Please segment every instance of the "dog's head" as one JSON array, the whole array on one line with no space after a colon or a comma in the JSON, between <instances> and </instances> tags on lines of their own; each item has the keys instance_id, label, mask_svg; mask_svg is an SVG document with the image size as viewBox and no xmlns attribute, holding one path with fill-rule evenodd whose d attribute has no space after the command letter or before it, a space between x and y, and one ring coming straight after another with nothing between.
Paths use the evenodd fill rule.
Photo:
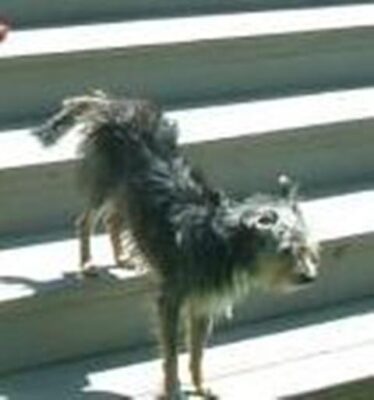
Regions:
<instances>
[{"instance_id":1,"label":"dog's head","mask_svg":"<svg viewBox=\"0 0 374 400\"><path fill-rule=\"evenodd\" d=\"M318 245L312 238L305 221L297 200L297 188L288 177L282 176L279 180L281 195L276 198L264 197L252 198L247 201L239 213L239 223L241 234L241 247L244 256L242 260L248 260L248 266L251 270L251 274L257 283L263 286L284 290L305 286L311 283L317 278L319 266L319 252Z\"/></svg>"}]
</instances>

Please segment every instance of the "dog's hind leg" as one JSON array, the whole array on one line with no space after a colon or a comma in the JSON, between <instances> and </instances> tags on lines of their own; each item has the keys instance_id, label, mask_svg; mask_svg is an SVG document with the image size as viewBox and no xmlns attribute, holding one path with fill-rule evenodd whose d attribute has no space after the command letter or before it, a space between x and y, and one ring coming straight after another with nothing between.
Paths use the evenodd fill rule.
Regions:
<instances>
[{"instance_id":1,"label":"dog's hind leg","mask_svg":"<svg viewBox=\"0 0 374 400\"><path fill-rule=\"evenodd\" d=\"M180 383L178 377L178 324L180 316L181 302L178 295L173 295L174 290L171 288L166 289L165 286L162 290L158 301L158 309L160 329L160 342L163 355L163 373L164 371L163 394L157 399L162 400L183 400L183 394L180 387Z\"/></svg>"},{"instance_id":2,"label":"dog's hind leg","mask_svg":"<svg viewBox=\"0 0 374 400\"><path fill-rule=\"evenodd\" d=\"M134 263L132 259L132 255L134 243L133 242L132 235L127 231L125 236L126 244L126 250L124 249L122 237L124 227L122 214L114 207L106 214L105 219L105 223L106 229L109 235L110 242L112 246L114 258L115 263L119 266L129 269L134 269Z\"/></svg>"},{"instance_id":3,"label":"dog's hind leg","mask_svg":"<svg viewBox=\"0 0 374 400\"><path fill-rule=\"evenodd\" d=\"M76 226L79 240L80 248L80 269L82 274L86 274L92 266L91 253L90 238L92 227L93 220L94 216L94 211L91 210L83 212L77 219L76 222Z\"/></svg>"},{"instance_id":4,"label":"dog's hind leg","mask_svg":"<svg viewBox=\"0 0 374 400\"><path fill-rule=\"evenodd\" d=\"M122 266L124 267L129 265L128 261L125 256L123 246L121 235L123 227L123 222L121 214L113 207L107 214L105 217L105 221L106 229L109 235L110 240L113 251L115 262L118 266Z\"/></svg>"},{"instance_id":5,"label":"dog's hind leg","mask_svg":"<svg viewBox=\"0 0 374 400\"><path fill-rule=\"evenodd\" d=\"M190 356L189 368L190 370L192 382L196 390L196 394L206 399L218 399L211 392L204 387L203 380L202 366L204 346L205 346L211 325L210 320L207 316L199 314L194 311L194 306L190 305L187 310L187 346L189 350Z\"/></svg>"}]
</instances>

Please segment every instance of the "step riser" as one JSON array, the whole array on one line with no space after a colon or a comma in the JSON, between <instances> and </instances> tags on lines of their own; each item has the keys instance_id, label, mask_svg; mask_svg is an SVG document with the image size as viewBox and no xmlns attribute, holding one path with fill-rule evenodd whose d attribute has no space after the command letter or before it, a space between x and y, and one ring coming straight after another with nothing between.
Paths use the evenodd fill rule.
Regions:
<instances>
[{"instance_id":1,"label":"step riser","mask_svg":"<svg viewBox=\"0 0 374 400\"><path fill-rule=\"evenodd\" d=\"M49 299L47 294L32 299L26 304L10 304L4 315L0 318L0 372L3 373L48 362L78 357L89 354L140 346L154 340L156 329L154 310L151 305L154 293L148 289L147 279L139 278L135 289L128 280L120 284L100 282L93 283L88 281L84 286L73 284L70 291L66 291L59 297L53 296ZM224 323L224 326L247 322L251 322L285 314L309 310L371 295L373 291L374 273L371 260L374 258L373 237L367 236L353 243L349 239L325 247L323 257L324 263L320 281L312 288L290 295L254 294L235 311L233 321ZM98 295L97 301L91 299L93 289ZM89 301L84 300L91 297Z\"/></svg>"},{"instance_id":2,"label":"step riser","mask_svg":"<svg viewBox=\"0 0 374 400\"><path fill-rule=\"evenodd\" d=\"M73 163L64 163L39 167L31 167L20 170L10 170L0 173L0 185L2 185L1 196L1 207L2 211L0 217L1 233L5 236L24 236L36 233L44 233L55 229L59 230L68 228L70 232L74 227L74 219L81 208L81 198L77 192L77 187L75 179L75 169Z\"/></svg>"},{"instance_id":3,"label":"step riser","mask_svg":"<svg viewBox=\"0 0 374 400\"><path fill-rule=\"evenodd\" d=\"M127 93L154 98L169 106L175 107L179 104L208 101L228 100L244 96L265 96L290 94L306 90L321 90L374 84L374 50L372 46L374 39L374 29L367 28L340 32L325 32L267 37L185 45L135 49L124 52L120 50L93 53L7 60L0 60L0 85L2 92L0 99L0 120L2 125L17 124L30 119L39 119L60 102L62 98L94 88L100 88L119 93Z\"/></svg>"},{"instance_id":4,"label":"step riser","mask_svg":"<svg viewBox=\"0 0 374 400\"><path fill-rule=\"evenodd\" d=\"M274 191L277 176L281 173L287 173L300 183L302 196L312 196L321 191L329 192L346 189L351 185L367 184L374 180L374 160L372 150L374 146L374 121L368 120L327 126L301 129L287 132L269 134L265 136L244 136L234 139L188 145L186 151L194 164L198 165L207 175L215 186L224 188L234 195L239 197L259 191ZM13 236L47 232L56 229L72 230L74 218L82 208L82 201L75 184L74 162L59 163L4 171L0 175L1 200L0 229L0 236Z\"/></svg>"}]
</instances>

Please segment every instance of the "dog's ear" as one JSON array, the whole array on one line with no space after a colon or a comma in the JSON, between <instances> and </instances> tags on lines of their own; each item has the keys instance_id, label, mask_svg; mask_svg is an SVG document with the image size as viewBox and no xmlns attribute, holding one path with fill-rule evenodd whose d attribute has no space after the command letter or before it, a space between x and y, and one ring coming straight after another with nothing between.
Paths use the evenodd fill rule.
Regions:
<instances>
[{"instance_id":1,"label":"dog's ear","mask_svg":"<svg viewBox=\"0 0 374 400\"><path fill-rule=\"evenodd\" d=\"M292 179L287 175L283 174L278 177L278 183L280 188L281 194L282 197L291 201L296 200L298 192L298 187L296 183L292 181Z\"/></svg>"},{"instance_id":2,"label":"dog's ear","mask_svg":"<svg viewBox=\"0 0 374 400\"><path fill-rule=\"evenodd\" d=\"M256 231L261 232L266 231L270 229L278 222L279 218L278 214L275 210L271 209L265 209L250 215L244 214L240 219L240 226L247 231Z\"/></svg>"},{"instance_id":3,"label":"dog's ear","mask_svg":"<svg viewBox=\"0 0 374 400\"><path fill-rule=\"evenodd\" d=\"M294 211L296 212L299 210L298 205L298 185L288 176L283 174L279 176L278 180L279 188L280 186L281 197L289 201Z\"/></svg>"}]
</instances>

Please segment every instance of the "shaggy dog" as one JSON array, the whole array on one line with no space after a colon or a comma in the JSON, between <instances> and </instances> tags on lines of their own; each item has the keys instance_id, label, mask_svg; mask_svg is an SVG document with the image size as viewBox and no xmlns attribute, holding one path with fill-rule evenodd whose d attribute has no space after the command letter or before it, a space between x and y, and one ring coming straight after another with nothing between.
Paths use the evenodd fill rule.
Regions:
<instances>
[{"instance_id":1,"label":"shaggy dog","mask_svg":"<svg viewBox=\"0 0 374 400\"><path fill-rule=\"evenodd\" d=\"M280 190L277 196L254 196L239 202L230 199L221 192L211 189L202 176L191 167L177 147L177 126L166 119L157 107L146 101L127 99L112 99L100 93L65 101L62 110L36 132L46 142L53 142L72 125L79 125L83 138L81 149L80 174L88 199L88 210L84 214L79 225L81 230L82 266L88 262L87 244L88 228L91 212L104 209L112 238L124 221L142 255L157 278L159 289L157 300L161 348L163 355L164 383L161 399L175 400L183 398L178 377L178 333L181 320L185 322L192 380L198 394L206 398L214 397L204 388L202 373L203 348L213 317L226 312L227 308L242 298L255 286L262 286L277 290L304 286L314 281L318 272L318 246L312 240L297 202L295 186L284 175L280 180ZM114 244L115 254L120 253ZM115 220L114 228L111 219Z\"/></svg>"}]
</instances>

